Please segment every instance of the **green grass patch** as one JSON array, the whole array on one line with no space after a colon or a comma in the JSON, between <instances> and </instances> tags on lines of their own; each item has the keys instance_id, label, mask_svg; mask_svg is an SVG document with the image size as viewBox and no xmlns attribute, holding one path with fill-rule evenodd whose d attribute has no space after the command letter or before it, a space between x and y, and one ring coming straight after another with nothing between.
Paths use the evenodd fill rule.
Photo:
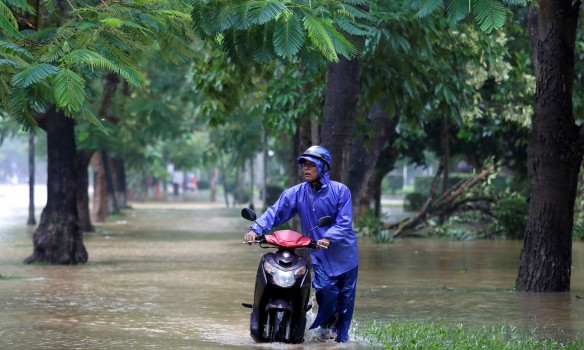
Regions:
<instances>
[{"instance_id":1,"label":"green grass patch","mask_svg":"<svg viewBox=\"0 0 584 350\"><path fill-rule=\"evenodd\" d=\"M417 322L412 321L402 322L395 321L384 323L374 321L364 328L357 329L356 334L375 348L394 349L484 349L488 350L501 349L525 350L544 349L562 349L567 350L584 348L584 343L580 340L571 340L563 341L538 335L536 330L527 331L511 325L496 325L477 328L466 327L460 323L454 325L427 321Z\"/></svg>"},{"instance_id":2,"label":"green grass patch","mask_svg":"<svg viewBox=\"0 0 584 350\"><path fill-rule=\"evenodd\" d=\"M15 248L34 248L34 246L31 242L31 244L16 244L12 246Z\"/></svg>"},{"instance_id":3,"label":"green grass patch","mask_svg":"<svg viewBox=\"0 0 584 350\"><path fill-rule=\"evenodd\" d=\"M24 277L18 276L10 276L0 275L0 280L19 280L24 279Z\"/></svg>"}]
</instances>

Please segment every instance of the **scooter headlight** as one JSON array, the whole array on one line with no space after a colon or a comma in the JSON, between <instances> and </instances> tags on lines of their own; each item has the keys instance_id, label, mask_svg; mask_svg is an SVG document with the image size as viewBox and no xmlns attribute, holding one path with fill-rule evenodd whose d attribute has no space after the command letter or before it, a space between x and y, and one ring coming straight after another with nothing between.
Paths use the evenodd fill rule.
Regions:
<instances>
[{"instance_id":1,"label":"scooter headlight","mask_svg":"<svg viewBox=\"0 0 584 350\"><path fill-rule=\"evenodd\" d=\"M272 265L268 261L264 261L264 267L265 271L271 275L275 284L282 287L288 287L292 286L295 282L295 272L291 271L283 271Z\"/></svg>"}]
</instances>

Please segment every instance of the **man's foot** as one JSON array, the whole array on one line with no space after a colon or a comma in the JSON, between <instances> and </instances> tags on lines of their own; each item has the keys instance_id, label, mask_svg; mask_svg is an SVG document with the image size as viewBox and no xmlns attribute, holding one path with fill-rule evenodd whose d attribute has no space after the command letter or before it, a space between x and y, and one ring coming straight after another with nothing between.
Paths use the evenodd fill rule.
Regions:
<instances>
[{"instance_id":1,"label":"man's foot","mask_svg":"<svg viewBox=\"0 0 584 350\"><path fill-rule=\"evenodd\" d=\"M319 336L323 341L334 340L337 336L336 332L332 329L328 328L323 328L325 329L320 329Z\"/></svg>"}]
</instances>

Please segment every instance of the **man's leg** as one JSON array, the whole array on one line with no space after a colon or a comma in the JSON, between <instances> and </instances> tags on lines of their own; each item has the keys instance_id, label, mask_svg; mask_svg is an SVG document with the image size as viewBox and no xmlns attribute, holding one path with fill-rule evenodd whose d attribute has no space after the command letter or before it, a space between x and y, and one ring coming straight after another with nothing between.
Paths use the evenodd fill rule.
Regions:
<instances>
[{"instance_id":1,"label":"man's leg","mask_svg":"<svg viewBox=\"0 0 584 350\"><path fill-rule=\"evenodd\" d=\"M338 283L340 290L338 297L338 302L337 311L338 315L337 326L337 337L335 340L338 342L345 342L349 340L349 330L353 315L356 291L356 286L358 271L358 267L357 267L340 276Z\"/></svg>"},{"instance_id":2,"label":"man's leg","mask_svg":"<svg viewBox=\"0 0 584 350\"><path fill-rule=\"evenodd\" d=\"M313 265L314 271L314 277L312 283L315 290L315 294L318 305L318 313L313 323L310 327L311 330L320 326L325 327L328 321L334 318L337 311L337 304L339 293L340 292L337 286L337 282L336 278L329 278L321 267L317 265Z\"/></svg>"}]
</instances>

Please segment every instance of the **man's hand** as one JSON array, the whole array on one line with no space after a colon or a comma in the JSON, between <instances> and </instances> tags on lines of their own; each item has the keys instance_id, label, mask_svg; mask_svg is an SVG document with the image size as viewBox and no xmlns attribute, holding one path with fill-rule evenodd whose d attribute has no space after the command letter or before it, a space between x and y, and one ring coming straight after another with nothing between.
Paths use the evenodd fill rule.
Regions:
<instances>
[{"instance_id":1,"label":"man's hand","mask_svg":"<svg viewBox=\"0 0 584 350\"><path fill-rule=\"evenodd\" d=\"M322 249L328 249L330 245L330 240L327 238L323 238L317 241L317 246L321 248Z\"/></svg>"},{"instance_id":2,"label":"man's hand","mask_svg":"<svg viewBox=\"0 0 584 350\"><path fill-rule=\"evenodd\" d=\"M257 233L252 230L249 231L249 232L245 234L244 238L244 242L250 245L254 243L256 238L258 237Z\"/></svg>"}]
</instances>

